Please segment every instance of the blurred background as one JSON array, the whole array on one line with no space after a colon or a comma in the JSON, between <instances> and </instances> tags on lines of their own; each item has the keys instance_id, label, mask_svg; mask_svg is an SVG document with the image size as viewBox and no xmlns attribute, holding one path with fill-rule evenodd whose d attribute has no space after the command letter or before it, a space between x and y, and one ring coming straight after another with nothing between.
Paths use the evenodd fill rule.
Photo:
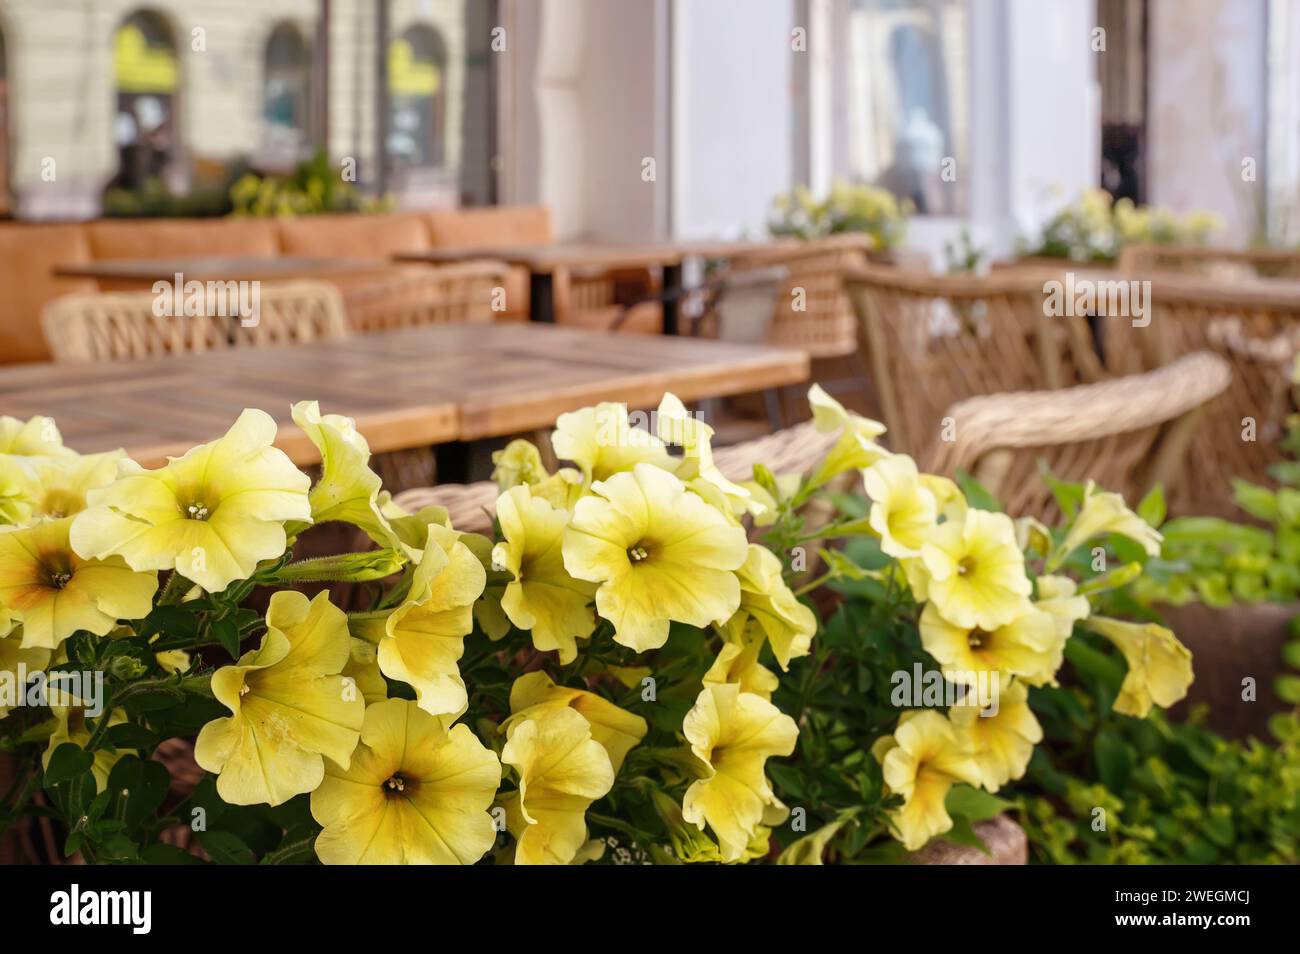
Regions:
<instances>
[{"instance_id":1,"label":"blurred background","mask_svg":"<svg viewBox=\"0 0 1300 954\"><path fill-rule=\"evenodd\" d=\"M258 200L247 174L288 175L317 155L327 190L337 178L402 209L533 203L549 206L559 238L737 237L764 233L773 196L801 183L820 196L837 178L878 184L916 206L908 242L937 258L965 227L978 246L1002 254L1080 191L1102 185L1116 198L1219 215L1224 243L1291 241L1300 162L1300 117L1296 117L1300 12L1287 0L623 0L0 0L0 213L27 220L291 210L292 198Z\"/></svg>"}]
</instances>

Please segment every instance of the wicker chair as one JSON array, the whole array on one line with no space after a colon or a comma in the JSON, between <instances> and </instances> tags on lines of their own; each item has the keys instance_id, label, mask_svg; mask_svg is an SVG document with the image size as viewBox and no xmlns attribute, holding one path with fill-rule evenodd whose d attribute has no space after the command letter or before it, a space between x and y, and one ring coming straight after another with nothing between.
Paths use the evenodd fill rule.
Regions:
<instances>
[{"instance_id":1,"label":"wicker chair","mask_svg":"<svg viewBox=\"0 0 1300 954\"><path fill-rule=\"evenodd\" d=\"M1189 452L1198 465L1190 470L1178 506L1208 513L1231 515L1230 484L1232 476L1266 483L1270 465L1282 459L1279 442L1286 432L1286 419L1292 411L1290 366L1300 346L1300 281L1254 279L1228 283L1203 277L1151 273L1149 327L1135 330L1144 368L1158 368L1179 357L1198 351L1212 351L1227 362L1232 370L1231 387L1204 415Z\"/></svg>"},{"instance_id":2,"label":"wicker chair","mask_svg":"<svg viewBox=\"0 0 1300 954\"><path fill-rule=\"evenodd\" d=\"M300 281L261 285L258 322L245 326L238 318L214 316L155 316L153 291L70 295L51 301L42 316L42 331L55 361L114 361L151 359L196 352L243 347L263 347L347 338L348 329L339 292L326 282ZM206 312L218 312L218 303L210 299Z\"/></svg>"},{"instance_id":3,"label":"wicker chair","mask_svg":"<svg viewBox=\"0 0 1300 954\"><path fill-rule=\"evenodd\" d=\"M1219 280L1235 281L1262 278L1300 279L1300 252L1290 249L1256 248L1245 249L1205 246L1145 245L1126 245L1121 252L1118 262L1118 270L1127 274L1145 274L1153 272L1173 272L1198 275Z\"/></svg>"},{"instance_id":4,"label":"wicker chair","mask_svg":"<svg viewBox=\"0 0 1300 954\"><path fill-rule=\"evenodd\" d=\"M923 460L925 470L950 475L963 469L998 496L1007 512L1053 519L1056 509L1050 490L1040 478L1038 467L1044 463L1055 476L1072 480L1090 479L1134 502L1158 482L1176 500L1190 469L1185 461L1205 406L1228 389L1233 375L1227 363L1213 354L1199 351L1158 370L1050 392L1022 392L975 397L958 403L947 411L954 424L954 441L935 441Z\"/></svg>"},{"instance_id":5,"label":"wicker chair","mask_svg":"<svg viewBox=\"0 0 1300 954\"><path fill-rule=\"evenodd\" d=\"M1106 379L1114 373L1101 358L1085 317L1046 317L1044 311L1046 274L1003 273L984 277L927 275L895 269L866 266L846 274L845 284L861 323L864 346L880 404L877 414L889 428L888 442L894 450L920 454L940 431L946 408L965 398L1008 391L1049 390ZM1109 321L1105 327L1109 355L1129 354L1127 322Z\"/></svg>"},{"instance_id":6,"label":"wicker chair","mask_svg":"<svg viewBox=\"0 0 1300 954\"><path fill-rule=\"evenodd\" d=\"M493 321L493 291L504 285L508 269L504 263L484 260L435 267L417 266L396 269L389 275L355 284L341 286L346 313L352 330L358 333L365 333L447 322L485 323Z\"/></svg>"},{"instance_id":7,"label":"wicker chair","mask_svg":"<svg viewBox=\"0 0 1300 954\"><path fill-rule=\"evenodd\" d=\"M818 433L809 422L759 438L716 450L714 456L715 462L724 475L735 482L752 479L754 463L762 463L775 473L806 472L827 452L836 439L836 435ZM483 533L490 529L494 507L499 493L497 485L490 480L467 484L451 484L411 489L397 495L394 502L410 511L433 505L447 508L452 525L462 531Z\"/></svg>"}]
</instances>

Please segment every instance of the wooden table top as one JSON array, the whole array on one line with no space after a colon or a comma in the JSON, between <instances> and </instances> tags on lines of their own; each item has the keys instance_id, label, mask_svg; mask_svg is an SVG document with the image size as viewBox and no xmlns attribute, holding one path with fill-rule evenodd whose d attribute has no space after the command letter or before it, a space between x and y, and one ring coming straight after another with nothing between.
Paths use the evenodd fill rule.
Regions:
<instances>
[{"instance_id":1,"label":"wooden table top","mask_svg":"<svg viewBox=\"0 0 1300 954\"><path fill-rule=\"evenodd\" d=\"M446 263L474 259L491 258L527 268L534 273L549 273L561 268L586 267L605 269L634 268L680 264L686 258L727 258L772 248L784 243L734 241L667 241L634 244L584 242L568 243L545 243L498 247L451 247L396 253L393 259L400 262Z\"/></svg>"},{"instance_id":2,"label":"wooden table top","mask_svg":"<svg viewBox=\"0 0 1300 954\"><path fill-rule=\"evenodd\" d=\"M289 347L224 351L152 361L93 364L28 364L0 368L0 413L22 418L43 414L54 417L68 445L84 453L122 448L143 465L151 468L199 443L222 435L244 407L260 407L283 425L276 443L298 464L318 463L316 449L290 421L289 406L299 400L319 400L323 412L352 416L374 452L514 434L551 426L558 414L605 400L622 401L635 408L654 408L667 389L688 402L807 381L809 357L802 351L694 339L620 334L564 327L512 323L495 325L446 324Z\"/></svg>"},{"instance_id":3,"label":"wooden table top","mask_svg":"<svg viewBox=\"0 0 1300 954\"><path fill-rule=\"evenodd\" d=\"M301 278L328 278L337 276L384 272L390 267L385 261L337 257L278 256L184 256L147 259L104 259L88 262L55 266L55 276L70 278L88 278L106 282L151 284L156 281L173 281L179 272L185 281L276 280L289 280Z\"/></svg>"}]
</instances>

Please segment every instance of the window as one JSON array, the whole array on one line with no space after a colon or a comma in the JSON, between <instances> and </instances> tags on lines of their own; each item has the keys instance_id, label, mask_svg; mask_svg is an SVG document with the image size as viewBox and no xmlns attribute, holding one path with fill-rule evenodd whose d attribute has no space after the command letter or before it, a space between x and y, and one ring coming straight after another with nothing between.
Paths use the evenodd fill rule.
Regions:
<instances>
[{"instance_id":1,"label":"window","mask_svg":"<svg viewBox=\"0 0 1300 954\"><path fill-rule=\"evenodd\" d=\"M176 117L179 70L175 44L171 29L160 15L151 11L137 11L126 18L115 32L113 61L117 95L117 111L114 122L114 135L120 158L119 171L112 185L120 188L139 189L149 180L164 177L177 150L176 138L179 128Z\"/></svg>"},{"instance_id":2,"label":"window","mask_svg":"<svg viewBox=\"0 0 1300 954\"><path fill-rule=\"evenodd\" d=\"M446 161L446 104L445 73L447 61L446 48L439 34L430 27L419 25L409 28L389 44L387 68L391 115L388 132L387 151L394 167L442 167Z\"/></svg>"},{"instance_id":3,"label":"window","mask_svg":"<svg viewBox=\"0 0 1300 954\"><path fill-rule=\"evenodd\" d=\"M263 150L268 157L289 164L302 157L309 144L310 106L310 61L306 43L297 29L291 24L281 23L272 30L266 46L262 111L263 129Z\"/></svg>"},{"instance_id":4,"label":"window","mask_svg":"<svg viewBox=\"0 0 1300 954\"><path fill-rule=\"evenodd\" d=\"M848 106L848 164L851 177L886 187L901 198L911 199L919 214L954 215L965 212L967 175L958 175L956 171L968 169L968 35L966 0L847 0L847 40L849 47Z\"/></svg>"}]
</instances>

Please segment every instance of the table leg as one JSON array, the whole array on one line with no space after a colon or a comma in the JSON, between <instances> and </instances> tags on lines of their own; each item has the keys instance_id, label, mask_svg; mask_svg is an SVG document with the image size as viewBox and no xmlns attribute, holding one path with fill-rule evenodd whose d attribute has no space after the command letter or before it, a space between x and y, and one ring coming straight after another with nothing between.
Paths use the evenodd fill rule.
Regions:
<instances>
[{"instance_id":1,"label":"table leg","mask_svg":"<svg viewBox=\"0 0 1300 954\"><path fill-rule=\"evenodd\" d=\"M530 321L545 323L555 323L553 284L553 277L551 273L532 272L530 276Z\"/></svg>"},{"instance_id":2,"label":"table leg","mask_svg":"<svg viewBox=\"0 0 1300 954\"><path fill-rule=\"evenodd\" d=\"M663 314L663 335L679 335L679 310L681 298L683 279L683 271L681 263L664 265L662 271L664 300L662 308Z\"/></svg>"}]
</instances>

